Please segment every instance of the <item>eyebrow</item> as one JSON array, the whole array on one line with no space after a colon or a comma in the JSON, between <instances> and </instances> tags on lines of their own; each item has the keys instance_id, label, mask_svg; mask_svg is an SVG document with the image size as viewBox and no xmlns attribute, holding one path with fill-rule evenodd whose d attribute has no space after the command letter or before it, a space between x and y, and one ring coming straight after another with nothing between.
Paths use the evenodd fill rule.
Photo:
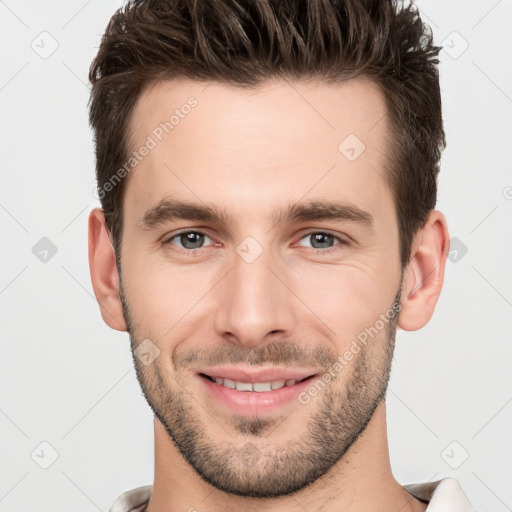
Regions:
<instances>
[{"instance_id":1,"label":"eyebrow","mask_svg":"<svg viewBox=\"0 0 512 512\"><path fill-rule=\"evenodd\" d=\"M374 230L374 220L371 214L350 203L319 200L303 203L292 204L280 209L273 216L273 224L292 223L323 220L328 221L346 220L357 223L371 230ZM220 210L213 205L195 203L166 198L144 212L139 224L142 229L149 230L161 225L178 219L185 220L193 220L211 223L219 223L224 224L229 222L229 216L224 210Z\"/></svg>"}]
</instances>

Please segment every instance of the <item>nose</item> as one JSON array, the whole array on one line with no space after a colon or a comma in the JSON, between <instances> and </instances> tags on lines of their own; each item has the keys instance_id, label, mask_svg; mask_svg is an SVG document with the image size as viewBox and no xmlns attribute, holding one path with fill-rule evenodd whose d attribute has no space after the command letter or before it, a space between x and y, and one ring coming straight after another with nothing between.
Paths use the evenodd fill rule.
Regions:
<instances>
[{"instance_id":1,"label":"nose","mask_svg":"<svg viewBox=\"0 0 512 512\"><path fill-rule=\"evenodd\" d=\"M278 333L283 337L289 337L297 323L296 310L298 300L289 284L287 266L265 251L254 261L248 262L238 255L235 255L233 268L217 286L217 294L218 306L215 311L214 326L218 335L232 342L250 348L265 342L269 336Z\"/></svg>"}]
</instances>

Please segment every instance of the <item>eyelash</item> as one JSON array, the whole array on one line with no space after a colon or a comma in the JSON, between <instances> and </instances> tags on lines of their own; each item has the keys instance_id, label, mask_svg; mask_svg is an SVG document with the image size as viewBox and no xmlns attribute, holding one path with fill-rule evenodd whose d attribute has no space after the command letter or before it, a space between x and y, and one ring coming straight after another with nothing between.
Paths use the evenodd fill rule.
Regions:
<instances>
[{"instance_id":1,"label":"eyelash","mask_svg":"<svg viewBox=\"0 0 512 512\"><path fill-rule=\"evenodd\" d=\"M343 246L349 245L349 242L329 231L319 230L314 230L304 234L300 239L301 240L314 234L324 234L333 236L340 243L328 249L316 249L311 247L310 250L319 255L326 255L338 250L340 245ZM193 233L209 237L206 233L196 230L185 230L174 234L164 240L164 244L172 246L171 241L184 234ZM200 248L192 249L182 249L187 256L193 257L205 247ZM174 248L170 250L177 251Z\"/></svg>"}]
</instances>

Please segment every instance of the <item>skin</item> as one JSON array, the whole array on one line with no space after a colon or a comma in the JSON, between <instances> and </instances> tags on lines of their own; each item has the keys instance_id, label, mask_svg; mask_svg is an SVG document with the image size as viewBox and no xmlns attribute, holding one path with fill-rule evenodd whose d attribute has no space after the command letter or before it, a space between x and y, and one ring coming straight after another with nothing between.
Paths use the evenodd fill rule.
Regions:
<instances>
[{"instance_id":1,"label":"skin","mask_svg":"<svg viewBox=\"0 0 512 512\"><path fill-rule=\"evenodd\" d=\"M155 416L155 477L148 512L195 509L209 512L234 511L422 511L427 505L404 491L391 472L387 439L385 397L397 328L411 331L422 328L431 318L442 287L449 240L445 215L434 209L413 241L411 261L403 273L400 268L398 226L392 192L384 178L386 141L390 135L383 98L374 83L360 78L342 84L272 81L251 90L187 80L165 81L151 85L140 97L133 110L131 145L138 149L155 128L193 95L199 103L128 175L124 199L124 235L121 251L121 281L109 232L101 209L95 208L89 216L89 255L92 283L104 321L113 329L129 332L133 350L148 338L161 352L148 366L134 357L139 382ZM311 368L323 374L365 329L372 325L397 301L401 306L399 317L387 323L307 405L296 400L270 413L234 414L207 396L194 370L212 363ZM289 204L317 200L346 201L373 215L374 230L358 222L341 219L274 224L272 215ZM144 230L142 218L150 208L166 197L217 206L229 215L229 223L177 219ZM351 132L367 146L358 158L350 162L337 148ZM235 250L250 235L263 250L250 264ZM175 233L187 230L204 234L202 245L190 245ZM316 243L312 234L327 231L335 236ZM194 256L186 255L187 247L200 247Z\"/></svg>"}]
</instances>

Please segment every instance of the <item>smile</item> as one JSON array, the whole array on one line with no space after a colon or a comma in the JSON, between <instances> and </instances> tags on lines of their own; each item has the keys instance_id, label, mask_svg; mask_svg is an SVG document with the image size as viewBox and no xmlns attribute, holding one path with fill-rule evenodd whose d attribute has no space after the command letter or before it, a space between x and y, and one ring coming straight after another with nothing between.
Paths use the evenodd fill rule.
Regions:
<instances>
[{"instance_id":1,"label":"smile","mask_svg":"<svg viewBox=\"0 0 512 512\"><path fill-rule=\"evenodd\" d=\"M312 377L312 376L299 380L294 379L280 380L264 382L258 382L252 383L235 381L227 378L215 377L211 377L205 374L201 374L201 376L206 378L215 383L224 387L238 391L247 392L247 391L254 392L268 392L288 386L292 386L296 384Z\"/></svg>"}]
</instances>

